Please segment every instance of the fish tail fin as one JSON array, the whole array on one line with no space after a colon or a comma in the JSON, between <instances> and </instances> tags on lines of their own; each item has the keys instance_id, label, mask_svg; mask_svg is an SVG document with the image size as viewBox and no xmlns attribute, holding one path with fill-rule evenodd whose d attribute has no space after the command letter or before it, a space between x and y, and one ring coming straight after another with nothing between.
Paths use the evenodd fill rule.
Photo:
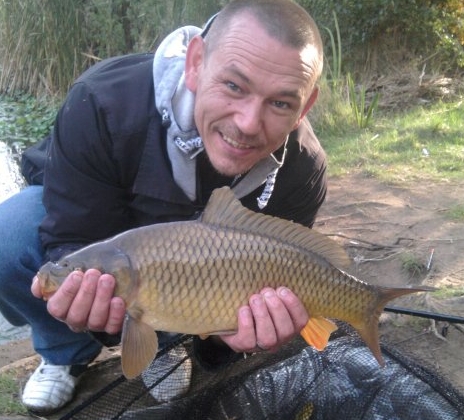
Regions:
<instances>
[{"instance_id":1,"label":"fish tail fin","mask_svg":"<svg viewBox=\"0 0 464 420\"><path fill-rule=\"evenodd\" d=\"M121 360L122 370L125 377L129 379L134 378L143 372L143 371L155 357L158 350L158 342L157 335L153 328L146 324L133 318L127 314L123 327L122 333Z\"/></svg>"},{"instance_id":2,"label":"fish tail fin","mask_svg":"<svg viewBox=\"0 0 464 420\"><path fill-rule=\"evenodd\" d=\"M434 288L423 286L424 287L410 288L388 288L384 287L379 290L379 294L374 311L370 315L362 325L353 325L361 337L365 342L378 362L381 367L386 366L382 356L380 347L378 325L380 316L383 311L386 304L390 301L401 296L413 293L436 290Z\"/></svg>"},{"instance_id":3,"label":"fish tail fin","mask_svg":"<svg viewBox=\"0 0 464 420\"><path fill-rule=\"evenodd\" d=\"M378 317L372 317L370 321L365 323L362 327L355 327L358 333L371 351L380 366L385 367L385 362L382 356L379 340L378 321Z\"/></svg>"},{"instance_id":4,"label":"fish tail fin","mask_svg":"<svg viewBox=\"0 0 464 420\"><path fill-rule=\"evenodd\" d=\"M320 316L316 317L310 318L306 325L300 333L300 334L308 344L320 351L326 347L330 337L331 333L335 331L337 327L333 322L325 318Z\"/></svg>"}]
</instances>

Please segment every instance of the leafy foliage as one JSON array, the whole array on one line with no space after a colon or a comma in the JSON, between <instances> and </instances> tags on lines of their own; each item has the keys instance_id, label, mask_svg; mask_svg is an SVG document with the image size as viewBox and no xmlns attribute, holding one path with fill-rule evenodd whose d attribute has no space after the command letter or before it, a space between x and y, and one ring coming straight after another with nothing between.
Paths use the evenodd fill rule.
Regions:
<instances>
[{"instance_id":1,"label":"leafy foliage","mask_svg":"<svg viewBox=\"0 0 464 420\"><path fill-rule=\"evenodd\" d=\"M308 9L319 25L335 30L332 14L335 12L340 23L341 38L343 43L343 53L345 57L346 71L353 71L359 69L360 65L382 71L393 53L397 51L396 59L418 57L426 64L431 71L442 72L453 72L464 67L464 3L460 0L326 0L307 0L299 2ZM325 50L330 51L330 44Z\"/></svg>"},{"instance_id":2,"label":"leafy foliage","mask_svg":"<svg viewBox=\"0 0 464 420\"><path fill-rule=\"evenodd\" d=\"M28 95L19 95L15 97L0 96L0 138L19 152L29 145L34 143L50 133L56 113L57 105L48 101L40 100Z\"/></svg>"}]
</instances>

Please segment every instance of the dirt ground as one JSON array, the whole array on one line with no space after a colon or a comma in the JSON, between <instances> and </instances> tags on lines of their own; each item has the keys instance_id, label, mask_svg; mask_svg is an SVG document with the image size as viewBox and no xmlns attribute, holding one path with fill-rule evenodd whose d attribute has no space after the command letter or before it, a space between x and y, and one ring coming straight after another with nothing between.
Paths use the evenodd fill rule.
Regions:
<instances>
[{"instance_id":1,"label":"dirt ground","mask_svg":"<svg viewBox=\"0 0 464 420\"><path fill-rule=\"evenodd\" d=\"M450 217L450 210L464 207L464 184L452 183L431 184L425 181L405 186L386 185L377 180L359 175L354 175L337 179L331 179L328 197L315 228L331 236L346 248L353 260L350 272L365 281L383 286L424 285L436 287L439 291L431 293L422 293L398 299L389 305L407 307L413 309L464 317L464 219L454 220ZM394 346L421 363L436 370L464 393L464 324L437 322L409 316L385 313L381 318L380 333L383 342Z\"/></svg>"},{"instance_id":2,"label":"dirt ground","mask_svg":"<svg viewBox=\"0 0 464 420\"><path fill-rule=\"evenodd\" d=\"M371 178L357 174L330 180L328 198L321 211L315 228L329 235L346 248L353 260L350 272L365 281L386 286L416 285L421 284L448 290L447 295L441 292L423 293L395 301L394 305L464 317L464 220L454 220L449 217L449 210L459 206L464 207L464 184L450 183L433 184L422 182L406 186L388 185ZM464 325L430 321L410 316L384 313L381 320L380 332L382 342L392 345L425 365L435 369L458 389L464 393ZM38 362L27 340L0 346L0 372L7 370L17 372L18 381L21 385ZM85 377L81 383L79 400L100 389L119 375L119 364L114 362L118 353L110 351L105 354Z\"/></svg>"}]
</instances>

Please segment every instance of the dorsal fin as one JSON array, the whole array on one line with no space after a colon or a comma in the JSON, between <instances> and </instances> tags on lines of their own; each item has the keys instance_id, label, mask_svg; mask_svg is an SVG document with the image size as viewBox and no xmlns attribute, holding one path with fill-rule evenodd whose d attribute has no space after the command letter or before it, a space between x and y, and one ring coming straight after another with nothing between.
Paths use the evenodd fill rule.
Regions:
<instances>
[{"instance_id":1,"label":"dorsal fin","mask_svg":"<svg viewBox=\"0 0 464 420\"><path fill-rule=\"evenodd\" d=\"M283 219L254 212L244 207L228 186L214 190L200 219L202 223L271 237L304 249L318 255L334 266L341 268L349 266L350 260L344 249L334 241L324 235L302 225Z\"/></svg>"}]
</instances>

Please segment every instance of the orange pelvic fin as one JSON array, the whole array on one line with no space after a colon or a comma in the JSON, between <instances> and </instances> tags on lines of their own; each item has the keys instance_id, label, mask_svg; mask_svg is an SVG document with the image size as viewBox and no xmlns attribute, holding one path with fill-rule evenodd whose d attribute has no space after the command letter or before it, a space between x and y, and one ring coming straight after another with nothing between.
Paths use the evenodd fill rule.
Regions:
<instances>
[{"instance_id":1,"label":"orange pelvic fin","mask_svg":"<svg viewBox=\"0 0 464 420\"><path fill-rule=\"evenodd\" d=\"M337 330L337 326L331 321L320 316L318 317L310 318L306 325L300 333L306 342L307 343L315 348L320 351L326 347L330 337L331 333Z\"/></svg>"},{"instance_id":2,"label":"orange pelvic fin","mask_svg":"<svg viewBox=\"0 0 464 420\"><path fill-rule=\"evenodd\" d=\"M157 335L153 328L146 324L133 318L129 315L126 315L122 333L121 361L123 374L129 379L134 378L143 372L155 357L158 349L158 342Z\"/></svg>"}]
</instances>

